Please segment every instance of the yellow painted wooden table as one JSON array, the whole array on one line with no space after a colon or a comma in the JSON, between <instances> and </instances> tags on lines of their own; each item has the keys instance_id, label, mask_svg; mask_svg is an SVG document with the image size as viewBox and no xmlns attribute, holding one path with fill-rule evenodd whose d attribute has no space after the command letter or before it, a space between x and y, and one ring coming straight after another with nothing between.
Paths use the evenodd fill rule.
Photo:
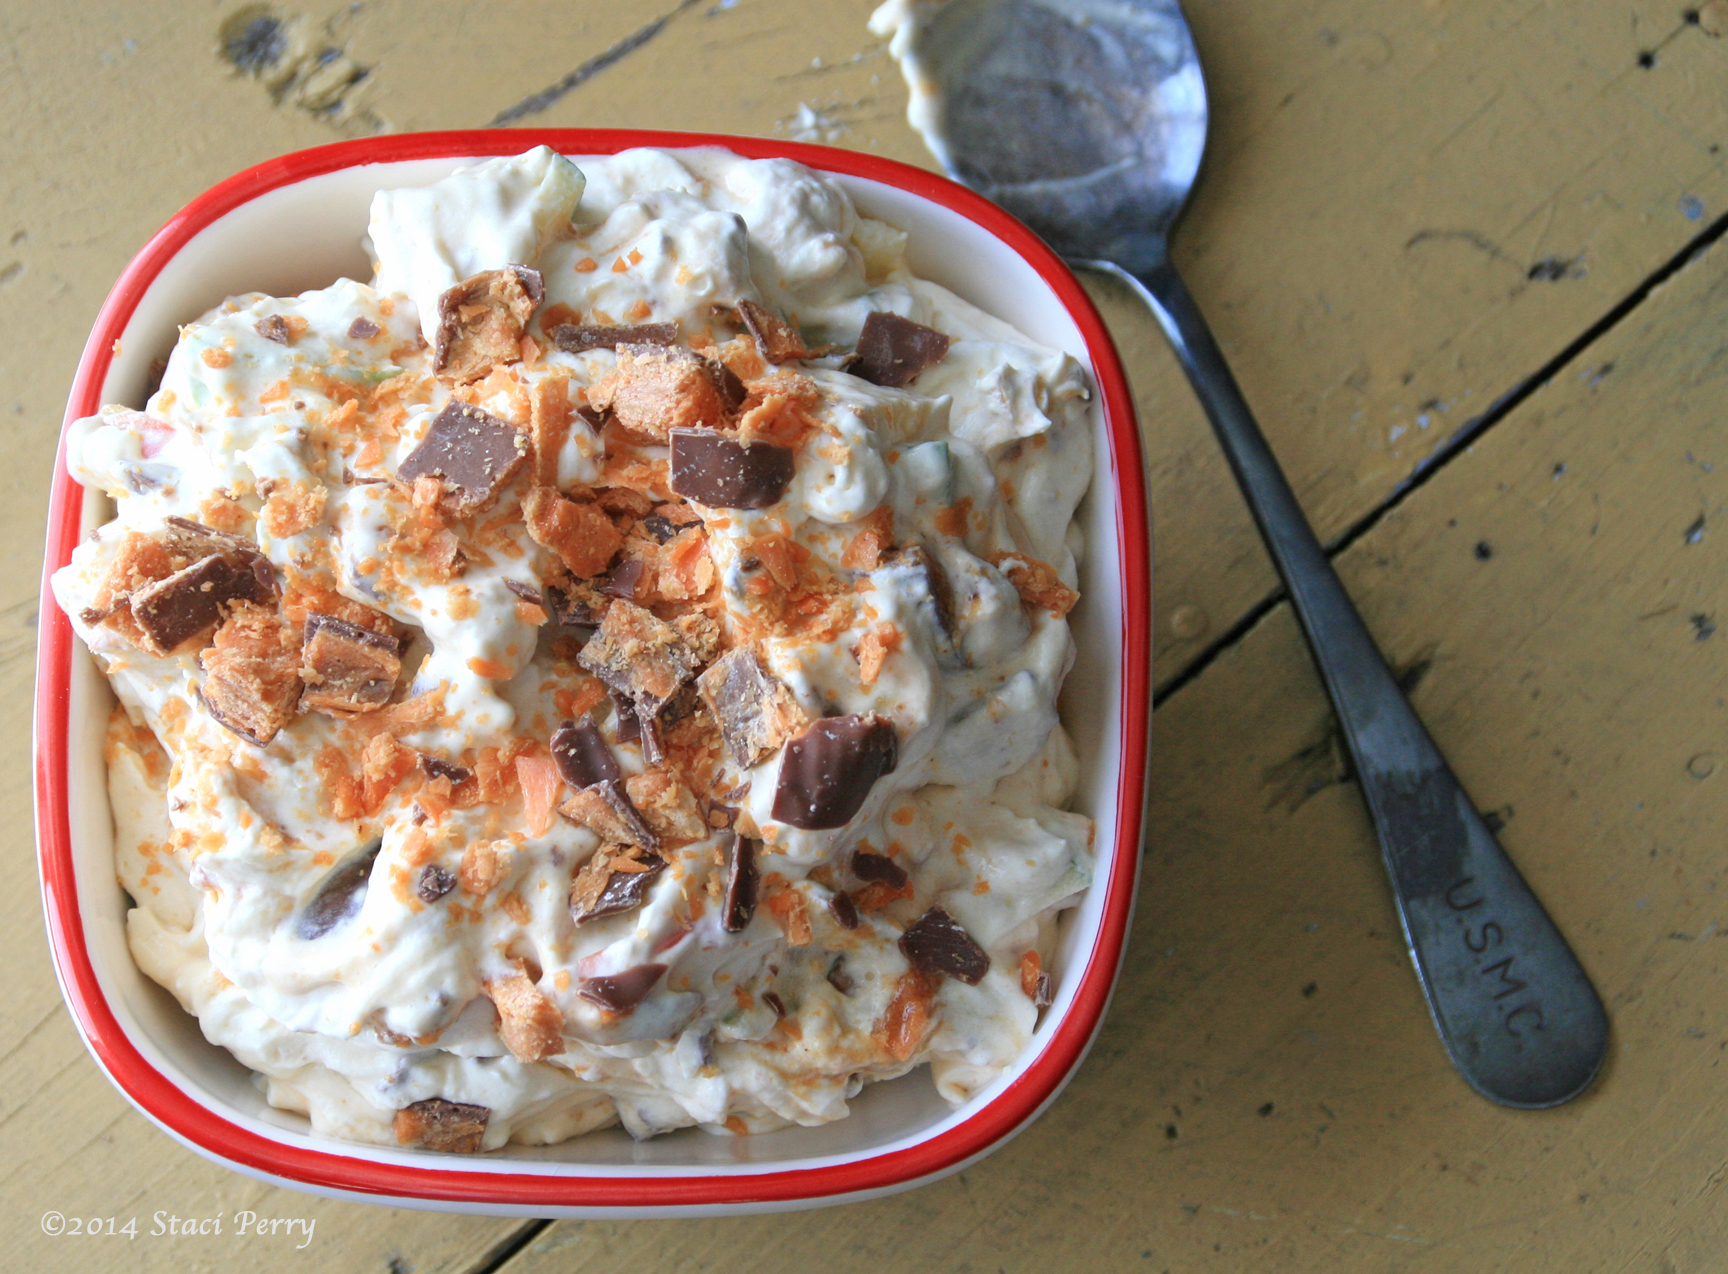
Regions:
<instances>
[{"instance_id":1,"label":"yellow painted wooden table","mask_svg":"<svg viewBox=\"0 0 1728 1274\"><path fill-rule=\"evenodd\" d=\"M1403 954L1372 840L1293 622L1206 428L1151 323L1120 295L1096 289L1134 374L1151 460L1157 532L1158 681L1151 835L1131 954L1099 1044L1063 1099L1016 1143L954 1179L879 1203L788 1216L679 1222L549 1224L404 1213L269 1189L205 1163L155 1131L111 1089L76 1040L49 967L32 867L26 739L44 493L64 394L86 330L118 269L175 207L229 172L280 152L363 132L499 124L671 126L801 137L930 163L903 120L904 86L866 23L871 0L382 0L301 8L176 0L17 0L1 9L0 404L9 460L0 476L0 714L14 887L0 895L0 930L11 992L0 1005L0 1247L8 1269L437 1271L1366 1270L1698 1271L1728 1269L1728 976L1728 678L1728 572L1728 245L1710 246L1728 225L1728 0L1190 0L1215 107L1208 175L1180 238L1178 258L1353 593L1463 779L1594 974L1614 1017L1614 1051L1595 1089L1557 1112L1512 1114L1477 1100L1447 1067ZM313 1222L313 1240L153 1235L151 1218L241 1212ZM262 15L282 23L275 61L246 76L221 54L222 32ZM38 1224L46 1212L144 1218L138 1239L48 1237Z\"/></svg>"}]
</instances>

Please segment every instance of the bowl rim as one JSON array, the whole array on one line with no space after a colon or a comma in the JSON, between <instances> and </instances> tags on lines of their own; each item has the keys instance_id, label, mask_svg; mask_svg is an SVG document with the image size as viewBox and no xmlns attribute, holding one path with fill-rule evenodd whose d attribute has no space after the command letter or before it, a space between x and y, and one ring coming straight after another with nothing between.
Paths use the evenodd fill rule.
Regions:
<instances>
[{"instance_id":1,"label":"bowl rim","mask_svg":"<svg viewBox=\"0 0 1728 1274\"><path fill-rule=\"evenodd\" d=\"M85 1045L122 1094L177 1141L240 1170L317 1191L373 1201L638 1215L742 1205L786 1207L887 1193L958 1170L1014 1135L1047 1106L1082 1060L1101 1022L1119 970L1134 901L1144 812L1149 729L1151 644L1150 541L1140 436L1126 375L1103 320L1068 266L1024 225L980 195L928 170L870 154L778 139L660 130L537 128L412 133L340 142L278 156L228 177L178 210L127 265L99 311L74 376L54 465L42 579L33 731L35 824L46 921L56 975ZM1093 884L1106 890L1099 928L1070 1007L1042 1052L1005 1090L958 1123L909 1147L811 1167L744 1171L704 1169L649 1178L465 1170L442 1157L409 1166L287 1144L240 1126L198 1104L152 1065L128 1036L101 991L82 927L70 832L69 719L73 631L51 595L49 580L81 537L82 488L68 474L65 458L66 425L98 411L115 344L154 278L196 234L235 208L278 188L346 168L414 160L514 154L543 144L565 154L609 154L636 147L722 146L748 158L788 158L820 171L878 181L957 212L1007 244L1032 266L1061 302L1084 338L1098 389L1112 477L1121 566L1122 652L1115 854L1109 875Z\"/></svg>"}]
</instances>

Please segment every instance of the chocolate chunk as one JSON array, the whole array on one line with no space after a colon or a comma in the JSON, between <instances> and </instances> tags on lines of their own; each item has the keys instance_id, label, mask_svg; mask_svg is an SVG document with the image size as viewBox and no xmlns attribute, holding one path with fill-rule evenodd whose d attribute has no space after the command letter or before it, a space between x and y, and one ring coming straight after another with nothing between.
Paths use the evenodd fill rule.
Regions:
<instances>
[{"instance_id":1,"label":"chocolate chunk","mask_svg":"<svg viewBox=\"0 0 1728 1274\"><path fill-rule=\"evenodd\" d=\"M115 466L117 472L122 475L129 489L137 494L144 494L167 487L179 476L180 470L174 466L152 463L138 463L123 461Z\"/></svg>"},{"instance_id":2,"label":"chocolate chunk","mask_svg":"<svg viewBox=\"0 0 1728 1274\"><path fill-rule=\"evenodd\" d=\"M501 270L486 271L470 278L443 292L438 303L439 325L434 337L432 369L462 384L477 380L497 365L515 363L521 358L521 339L536 307L544 297L543 281L538 271L516 264Z\"/></svg>"},{"instance_id":3,"label":"chocolate chunk","mask_svg":"<svg viewBox=\"0 0 1728 1274\"><path fill-rule=\"evenodd\" d=\"M170 549L185 556L190 561L212 554L231 550L244 555L263 557L255 543L243 536L221 531L192 520L176 516L164 518L164 533Z\"/></svg>"},{"instance_id":4,"label":"chocolate chunk","mask_svg":"<svg viewBox=\"0 0 1728 1274\"><path fill-rule=\"evenodd\" d=\"M740 767L751 769L806 725L807 717L789 688L770 674L753 648L739 646L711 665L698 679L698 688L718 726L729 752Z\"/></svg>"},{"instance_id":5,"label":"chocolate chunk","mask_svg":"<svg viewBox=\"0 0 1728 1274\"><path fill-rule=\"evenodd\" d=\"M847 930L856 930L861 922L858 910L850 895L844 892L837 892L830 898L829 907L837 923Z\"/></svg>"},{"instance_id":6,"label":"chocolate chunk","mask_svg":"<svg viewBox=\"0 0 1728 1274\"><path fill-rule=\"evenodd\" d=\"M844 995L850 995L856 984L854 979L845 968L845 958L843 954L835 957L826 974L826 980L839 992Z\"/></svg>"},{"instance_id":7,"label":"chocolate chunk","mask_svg":"<svg viewBox=\"0 0 1728 1274\"><path fill-rule=\"evenodd\" d=\"M729 863L722 914L722 927L727 932L740 932L748 926L758 903L760 876L756 860L756 846L753 840L735 836Z\"/></svg>"},{"instance_id":8,"label":"chocolate chunk","mask_svg":"<svg viewBox=\"0 0 1728 1274\"><path fill-rule=\"evenodd\" d=\"M619 974L585 979L578 985L578 996L612 1012L621 1013L631 1010L643 1001L668 968L663 964L645 964L627 970Z\"/></svg>"},{"instance_id":9,"label":"chocolate chunk","mask_svg":"<svg viewBox=\"0 0 1728 1274\"><path fill-rule=\"evenodd\" d=\"M419 753L419 763L424 773L433 779L443 778L448 780L453 788L473 777L473 771L465 766L447 761L427 753Z\"/></svg>"},{"instance_id":10,"label":"chocolate chunk","mask_svg":"<svg viewBox=\"0 0 1728 1274\"><path fill-rule=\"evenodd\" d=\"M874 714L824 718L787 744L782 756L772 812L773 819L802 829L828 829L844 826L861 809L875 781L894 770L898 759L898 737L892 722Z\"/></svg>"},{"instance_id":11,"label":"chocolate chunk","mask_svg":"<svg viewBox=\"0 0 1728 1274\"><path fill-rule=\"evenodd\" d=\"M532 605L546 607L545 599L540 589L535 585L525 582L512 579L504 579L503 584L516 596Z\"/></svg>"},{"instance_id":12,"label":"chocolate chunk","mask_svg":"<svg viewBox=\"0 0 1728 1274\"><path fill-rule=\"evenodd\" d=\"M794 326L759 304L744 299L738 305L740 320L755 341L762 356L767 362L776 364L803 359L810 356L811 352Z\"/></svg>"},{"instance_id":13,"label":"chocolate chunk","mask_svg":"<svg viewBox=\"0 0 1728 1274\"><path fill-rule=\"evenodd\" d=\"M481 1105L451 1102L442 1098L428 1098L414 1103L396 1112L393 1121L393 1131L399 1143L434 1151L453 1153L476 1153L482 1150L485 1131L489 1118L489 1108Z\"/></svg>"},{"instance_id":14,"label":"chocolate chunk","mask_svg":"<svg viewBox=\"0 0 1728 1274\"><path fill-rule=\"evenodd\" d=\"M1034 993L1032 997L1033 1008L1040 1009L1047 1008L1053 1001L1053 985L1049 972L1044 970L1040 970L1036 975Z\"/></svg>"},{"instance_id":15,"label":"chocolate chunk","mask_svg":"<svg viewBox=\"0 0 1728 1274\"><path fill-rule=\"evenodd\" d=\"M610 570L597 590L605 595L627 599L634 599L636 589L643 575L644 567L642 560L635 558L625 558Z\"/></svg>"},{"instance_id":16,"label":"chocolate chunk","mask_svg":"<svg viewBox=\"0 0 1728 1274\"><path fill-rule=\"evenodd\" d=\"M709 429L675 429L670 432L670 486L675 493L698 504L719 508L766 508L781 500L794 475L794 452L791 448L760 442L749 446Z\"/></svg>"},{"instance_id":17,"label":"chocolate chunk","mask_svg":"<svg viewBox=\"0 0 1728 1274\"><path fill-rule=\"evenodd\" d=\"M654 849L659 847L659 838L647 824L633 805L620 782L604 781L581 789L559 807L559 812L572 821L589 828L605 842Z\"/></svg>"},{"instance_id":18,"label":"chocolate chunk","mask_svg":"<svg viewBox=\"0 0 1728 1274\"><path fill-rule=\"evenodd\" d=\"M440 479L443 492L439 507L451 517L463 517L483 507L526 461L528 448L525 435L510 424L472 405L452 400L433 421L424 440L401 462L396 477L411 487L422 475Z\"/></svg>"},{"instance_id":19,"label":"chocolate chunk","mask_svg":"<svg viewBox=\"0 0 1728 1274\"><path fill-rule=\"evenodd\" d=\"M597 621L593 609L575 587L568 588L548 583L544 589L544 604L553 620L562 626L579 627L592 627Z\"/></svg>"},{"instance_id":20,"label":"chocolate chunk","mask_svg":"<svg viewBox=\"0 0 1728 1274\"><path fill-rule=\"evenodd\" d=\"M229 548L213 553L166 577L130 593L131 613L148 651L164 656L210 630L222 617L227 604L242 601L264 603L274 599L275 588L271 567L254 547L245 552Z\"/></svg>"},{"instance_id":21,"label":"chocolate chunk","mask_svg":"<svg viewBox=\"0 0 1728 1274\"><path fill-rule=\"evenodd\" d=\"M296 936L306 940L317 939L359 913L363 904L372 868L381 848L382 840L375 840L329 873L299 917L295 926Z\"/></svg>"},{"instance_id":22,"label":"chocolate chunk","mask_svg":"<svg viewBox=\"0 0 1728 1274\"><path fill-rule=\"evenodd\" d=\"M895 890L903 889L908 881L908 873L890 857L860 851L854 853L851 864L853 873L860 879L869 882L880 882Z\"/></svg>"},{"instance_id":23,"label":"chocolate chunk","mask_svg":"<svg viewBox=\"0 0 1728 1274\"><path fill-rule=\"evenodd\" d=\"M678 327L675 322L638 325L558 324L549 334L554 345L562 351L574 354L596 349L614 349L620 345L672 346L678 338Z\"/></svg>"},{"instance_id":24,"label":"chocolate chunk","mask_svg":"<svg viewBox=\"0 0 1728 1274\"><path fill-rule=\"evenodd\" d=\"M653 716L696 673L697 657L673 627L632 602L620 599L612 603L596 633L578 654L578 663L632 702L639 713Z\"/></svg>"},{"instance_id":25,"label":"chocolate chunk","mask_svg":"<svg viewBox=\"0 0 1728 1274\"><path fill-rule=\"evenodd\" d=\"M902 933L898 946L913 969L925 974L947 974L975 986L990 968L990 958L969 933L940 906L933 906Z\"/></svg>"},{"instance_id":26,"label":"chocolate chunk","mask_svg":"<svg viewBox=\"0 0 1728 1274\"><path fill-rule=\"evenodd\" d=\"M576 414L590 429L596 435L602 432L613 417L610 411L600 410L585 404L576 408Z\"/></svg>"},{"instance_id":27,"label":"chocolate chunk","mask_svg":"<svg viewBox=\"0 0 1728 1274\"><path fill-rule=\"evenodd\" d=\"M450 892L457 882L457 876L452 872L435 864L427 864L422 871L416 886L416 894L423 903L431 904Z\"/></svg>"},{"instance_id":28,"label":"chocolate chunk","mask_svg":"<svg viewBox=\"0 0 1728 1274\"><path fill-rule=\"evenodd\" d=\"M331 615L313 612L306 616L303 641L301 675L306 684L301 703L305 708L339 716L372 710L387 705L400 672L400 641L395 637L368 629Z\"/></svg>"},{"instance_id":29,"label":"chocolate chunk","mask_svg":"<svg viewBox=\"0 0 1728 1274\"><path fill-rule=\"evenodd\" d=\"M950 338L936 330L887 312L876 311L870 314L865 321L857 344L857 361L848 368L852 373L867 381L886 387L903 387L913 382L922 371L944 358L950 346Z\"/></svg>"},{"instance_id":30,"label":"chocolate chunk","mask_svg":"<svg viewBox=\"0 0 1728 1274\"><path fill-rule=\"evenodd\" d=\"M713 358L704 358L709 374L724 404L729 412L735 412L743 403L748 396L748 392L742 381L723 361Z\"/></svg>"},{"instance_id":31,"label":"chocolate chunk","mask_svg":"<svg viewBox=\"0 0 1728 1274\"><path fill-rule=\"evenodd\" d=\"M653 883L667 867L664 860L648 851L626 850L617 854L602 847L573 880L570 903L576 925L635 909L645 901Z\"/></svg>"},{"instance_id":32,"label":"chocolate chunk","mask_svg":"<svg viewBox=\"0 0 1728 1274\"><path fill-rule=\"evenodd\" d=\"M913 543L895 548L883 555L880 569L909 572L922 584L939 631L945 639L952 641L955 631L955 601L952 583L941 561L921 544Z\"/></svg>"},{"instance_id":33,"label":"chocolate chunk","mask_svg":"<svg viewBox=\"0 0 1728 1274\"><path fill-rule=\"evenodd\" d=\"M551 735L550 748L561 777L573 789L583 789L598 783L621 780L622 773L611 750L590 717L584 716L580 723L566 721Z\"/></svg>"},{"instance_id":34,"label":"chocolate chunk","mask_svg":"<svg viewBox=\"0 0 1728 1274\"><path fill-rule=\"evenodd\" d=\"M269 315L258 320L254 325L255 331L263 338L285 346L291 343L291 331L285 319L280 315Z\"/></svg>"},{"instance_id":35,"label":"chocolate chunk","mask_svg":"<svg viewBox=\"0 0 1728 1274\"><path fill-rule=\"evenodd\" d=\"M379 325L364 317L357 317L353 321L347 331L347 338L357 340L369 340L378 335L382 330Z\"/></svg>"},{"instance_id":36,"label":"chocolate chunk","mask_svg":"<svg viewBox=\"0 0 1728 1274\"><path fill-rule=\"evenodd\" d=\"M679 535L683 528L658 513L648 515L643 521L642 526L659 544L664 544Z\"/></svg>"},{"instance_id":37,"label":"chocolate chunk","mask_svg":"<svg viewBox=\"0 0 1728 1274\"><path fill-rule=\"evenodd\" d=\"M777 1019L784 1019L788 1014L784 1003L780 996L774 991L768 991L763 994L762 999L764 1003L774 1014Z\"/></svg>"}]
</instances>

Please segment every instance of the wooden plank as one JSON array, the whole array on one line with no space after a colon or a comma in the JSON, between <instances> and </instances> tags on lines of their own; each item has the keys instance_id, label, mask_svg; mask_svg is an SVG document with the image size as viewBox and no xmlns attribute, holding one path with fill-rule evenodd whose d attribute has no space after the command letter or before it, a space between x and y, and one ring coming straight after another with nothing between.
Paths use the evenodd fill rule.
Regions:
<instances>
[{"instance_id":1,"label":"wooden plank","mask_svg":"<svg viewBox=\"0 0 1728 1274\"><path fill-rule=\"evenodd\" d=\"M1362 0L1260 0L1193 7L1218 113L1210 174L1181 242L1181 257L1309 506L1332 532L1378 501L1458 421L1528 373L1728 204L1721 167L1723 48L1667 6L1494 3L1389 7ZM974 1262L1138 1261L1137 1234L1255 1253L1270 1224L1216 1212L1277 1206L1298 1250L1385 1265L1399 1240L1345 1235L1430 1221L1436 1234L1478 1211L1463 1174L1487 1189L1537 1161L1529 1142L1499 1131L1461 1090L1435 1108L1408 1097L1450 1084L1383 916L1346 930L1332 918L1381 906L1352 793L1335 786L1241 824L1240 809L1295 800L1329 773L1323 710L1286 620L1276 617L1163 713L1165 825L1129 991L1077 1093L1019 1144L958 1182L887 1205L775 1223L757 1252L726 1242L739 1269L834 1257L817 1237L837 1222L890 1265L899 1224L930 1220L927 1251ZM370 73L324 115L296 88L280 104L216 56L216 26L237 7L75 4L0 15L0 101L12 121L0 226L0 418L13 420L14 462L0 478L8 533L37 543L53 430L84 333L117 270L173 208L226 174L269 155L374 128L479 125L673 11L673 4L372 3L330 29L331 47ZM1440 641L1524 643L1528 687L1456 655L1438 657L1420 699L1486 805L1513 804L1513 851L1541 856L1527 827L1558 828L1606 862L1621 850L1603 828L1688 871L1685 895L1649 893L1682 932L1704 933L1711 782L1673 774L1712 744L1707 704L1666 689L1662 717L1638 698L1712 643L1688 645L1691 613L1712 613L1714 586L1642 561L1648 604L1593 651L1579 632L1543 651L1538 571L1460 607L1463 569L1422 559L1414 540L1398 542L1406 593L1372 617L1407 661ZM44 1269L239 1259L236 1249L73 1249L33 1229L43 1207L107 1214L139 1192L152 1209L264 1208L256 1188L181 1151L123 1107L72 1038L44 959L34 893L23 887L0 903L0 950L21 976L0 1015L0 1111L11 1166L2 1189L24 1257ZM900 117L904 89L863 24L869 2L743 0L684 8L644 45L524 123L625 124L808 136L929 163ZM1685 1035L1657 1035L1705 997L1709 948L1653 934L1633 959L1606 880L1624 890L1632 859L1568 905L1601 928L1637 1013L1663 1005L1638 1047L1679 1058L1671 1075L1641 1063L1645 1124L1620 1115L1568 1142L1621 1161L1575 1213L1527 1181L1503 1237L1540 1205L1578 1228L1579 1269L1644 1222L1629 1188L1694 1190L1694 1234L1718 1240L1697 1166L1714 1107ZM1149 322L1105 294L1149 423L1159 527L1160 676L1166 676L1263 594L1271 579L1215 450ZM276 1214L319 1216L319 1261L459 1269L509 1230L509 1223L400 1214L268 1192ZM0 684L13 809L27 802L27 695L36 567L23 552L0 564ZM1411 502L1440 539L1442 501L1475 491L1502 570L1516 539L1492 470L1472 460L1473 486L1449 475ZM1546 565L1587 601L1633 587L1631 558L1579 552ZM1602 461L1598 497L1624 518L1645 477L1679 481L1645 461ZM577 1243L664 1265L627 1227L554 1227L545 1244ZM1573 716L1506 722L1499 700L1536 688L1574 703ZM745 1222L642 1231L661 1236L704 1236L757 1233ZM1285 946L1320 990L1289 1004ZM1604 439L1646 410L1634 395L1619 416L1592 416ZM1023 1215L1016 1224L969 1196L997 1167L984 1186ZM1631 644L1646 682L1618 680L1616 643ZM1306 847L1332 874L1315 883L1284 858ZM1418 641L1400 624L1436 622L1437 597L1458 612ZM1646 811L1593 804L1645 784ZM1677 1269L1715 1249L1698 1238L1670 1253ZM1598 611L1578 602L1562 624L1588 631ZM1347 1115L1320 1134L1313 1099ZM1111 1207L1149 1209L1146 1228L1116 1219ZM17 864L29 861L23 827L6 842ZM1697 511L1720 508L1700 469ZM1379 1049L1406 1069L1364 1070ZM1063 1248L1060 1230L1085 1225L1078 1247ZM1233 788L1218 774L1254 756ZM1630 383L1623 360L1600 388ZM1419 1170L1432 1143L1452 1157ZM1645 1143L1679 1146L1658 1164Z\"/></svg>"},{"instance_id":2,"label":"wooden plank","mask_svg":"<svg viewBox=\"0 0 1728 1274\"><path fill-rule=\"evenodd\" d=\"M1379 637L1403 667L1423 667L1415 698L1482 808L1499 811L1506 845L1579 949L1612 1009L1616 1042L1604 1076L1586 1097L1554 1112L1505 1112L1474 1097L1446 1064L1409 970L1357 792L1341 776L1328 713L1287 608L1281 607L1159 711L1148 879L1126 970L1102 1038L1072 1086L1040 1123L1003 1151L955 1179L894 1199L828 1212L650 1227L603 1223L556 1225L506 1268L513 1274L555 1270L871 1271L905 1267L910 1235L918 1268L994 1270L1700 1270L1720 1268L1728 1102L1718 1081L1728 1036L1721 982L1728 961L1719 830L1728 813L1728 750L1723 743L1728 647L1711 626L1728 613L1728 545L1718 528L1728 467L1719 421L1728 369L1728 248L1718 248L1656 293L1629 321L1421 489L1346 554L1341 565Z\"/></svg>"}]
</instances>

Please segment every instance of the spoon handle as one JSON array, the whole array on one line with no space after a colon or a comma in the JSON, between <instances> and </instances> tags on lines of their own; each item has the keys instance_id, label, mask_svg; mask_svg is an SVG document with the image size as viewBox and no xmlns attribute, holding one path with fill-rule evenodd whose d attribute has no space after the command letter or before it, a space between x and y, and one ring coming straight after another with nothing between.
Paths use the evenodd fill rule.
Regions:
<instances>
[{"instance_id":1,"label":"spoon handle","mask_svg":"<svg viewBox=\"0 0 1728 1274\"><path fill-rule=\"evenodd\" d=\"M1587 1088L1604 1058L1609 1028L1601 1002L1569 947L1477 811L1405 697L1323 551L1188 289L1166 259L1137 276L1108 263L1096 263L1136 289L1158 317L1210 419L1284 583L1337 715L1382 851L1411 957L1442 1040L1455 1066L1480 1094L1503 1105L1535 1109L1560 1104Z\"/></svg>"}]
</instances>

